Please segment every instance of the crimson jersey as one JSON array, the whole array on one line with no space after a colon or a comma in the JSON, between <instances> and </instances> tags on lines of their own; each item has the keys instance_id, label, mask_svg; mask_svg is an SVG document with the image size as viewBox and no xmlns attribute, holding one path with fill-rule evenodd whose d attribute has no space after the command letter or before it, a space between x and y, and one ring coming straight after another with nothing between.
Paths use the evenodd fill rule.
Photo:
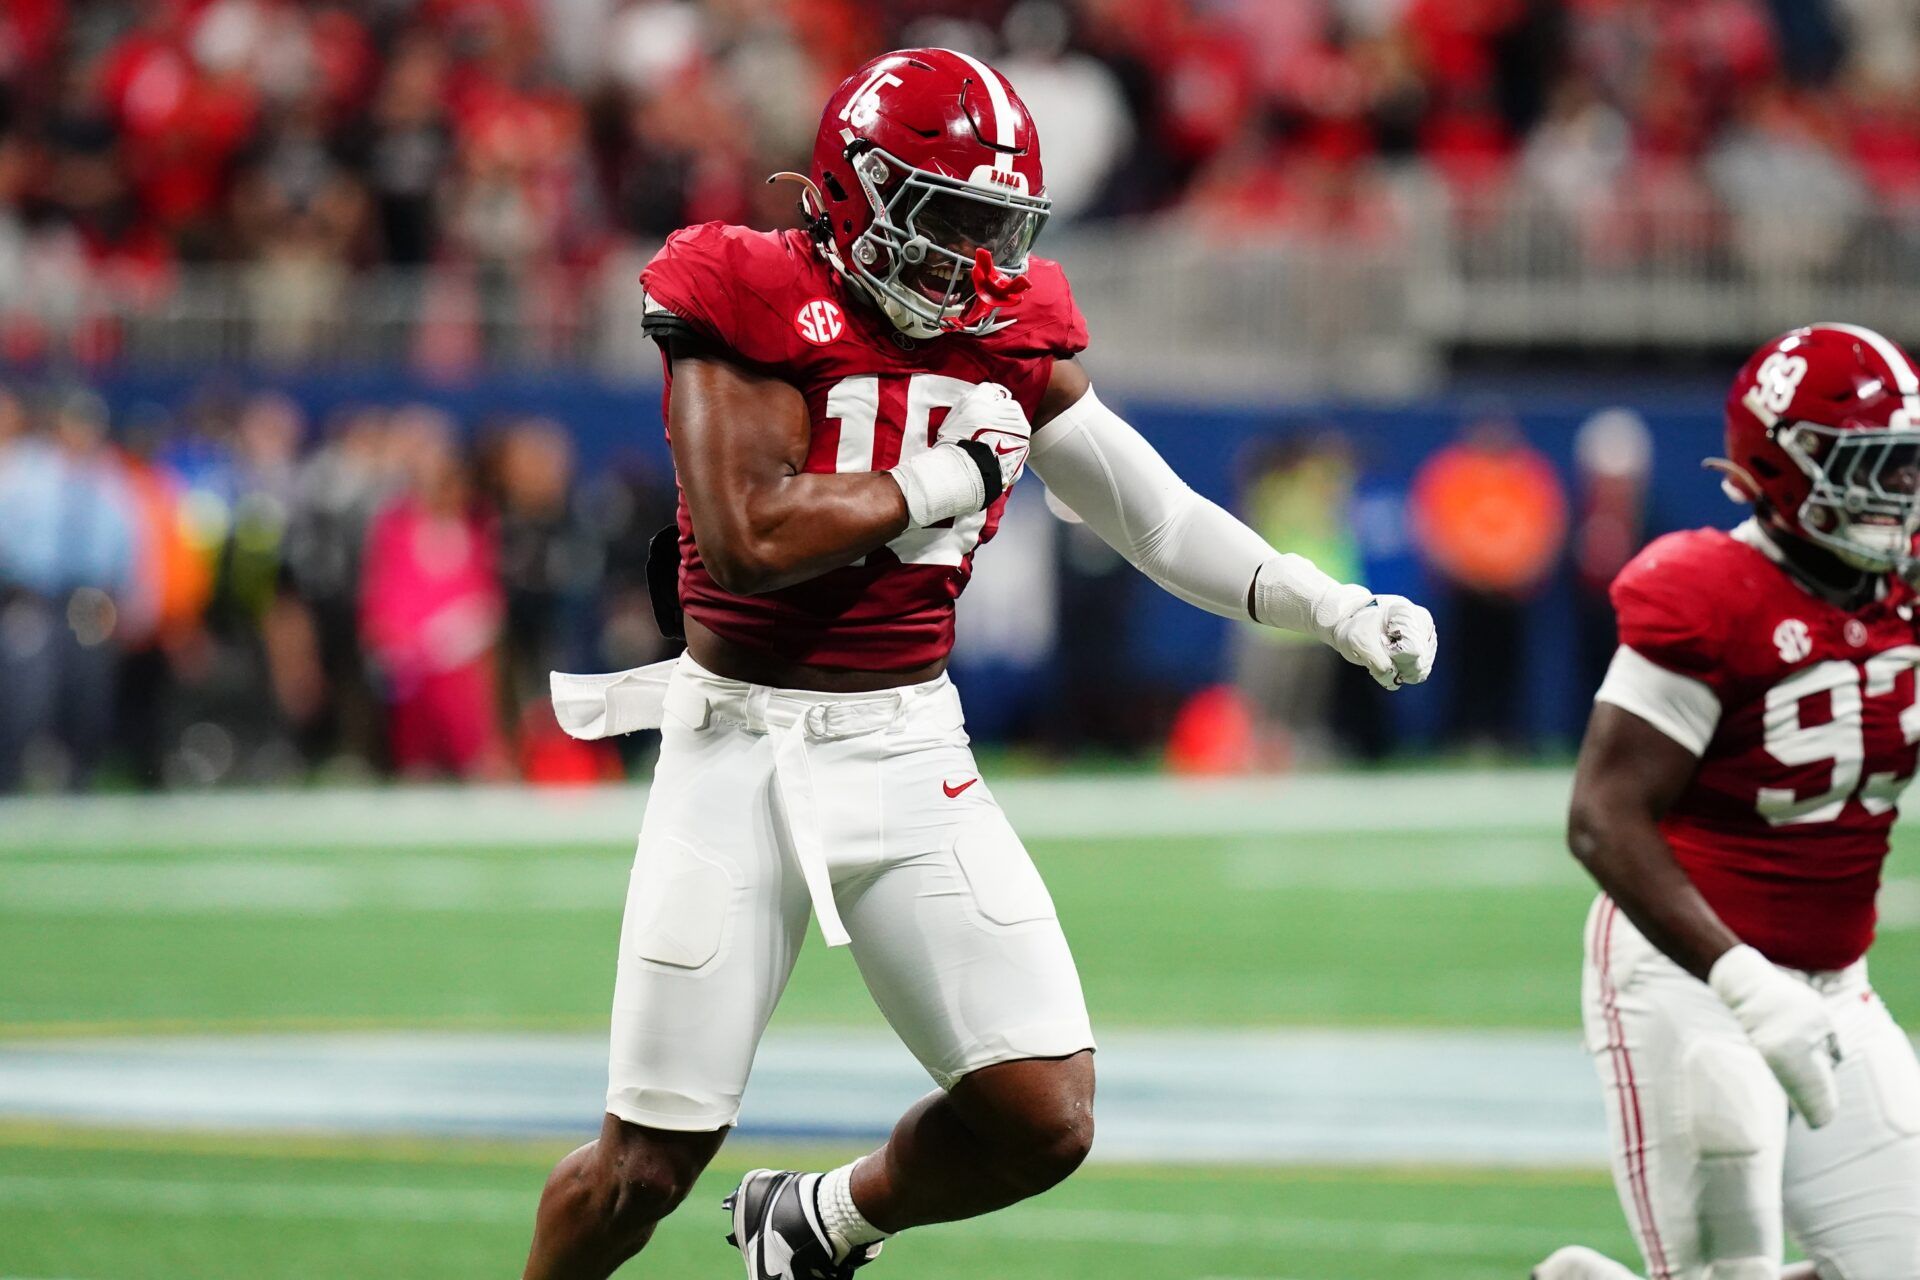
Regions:
<instances>
[{"instance_id":1,"label":"crimson jersey","mask_svg":"<svg viewBox=\"0 0 1920 1280\"><path fill-rule=\"evenodd\" d=\"M680 324L802 392L812 417L812 435L804 471L818 473L886 470L930 446L947 410L982 381L1003 384L1031 418L1036 413L1055 360L1085 349L1086 328L1058 264L1036 257L1029 260L1030 289L1008 313L1015 323L994 334L916 341L897 331L877 310L848 295L803 231L765 232L712 222L676 232L642 273L652 333L662 332L661 319ZM683 492L679 503L680 599L686 614L729 641L808 665L876 671L913 669L945 657L952 646L954 602L969 579L973 552L995 533L1007 495L985 511L905 533L862 561L779 591L746 597L721 589L701 562Z\"/></svg>"},{"instance_id":2,"label":"crimson jersey","mask_svg":"<svg viewBox=\"0 0 1920 1280\"><path fill-rule=\"evenodd\" d=\"M1899 795L1915 771L1920 722L1914 679L1920 656L1912 590L1894 579L1882 599L1850 612L1813 596L1759 548L1720 530L1672 533L1653 542L1622 570L1611 589L1622 643L1661 667L1707 685L1717 697L1721 715L1688 786L1661 827L1687 875L1736 934L1780 965L1807 970L1841 969L1864 955L1874 935L1876 897Z\"/></svg>"}]
</instances>

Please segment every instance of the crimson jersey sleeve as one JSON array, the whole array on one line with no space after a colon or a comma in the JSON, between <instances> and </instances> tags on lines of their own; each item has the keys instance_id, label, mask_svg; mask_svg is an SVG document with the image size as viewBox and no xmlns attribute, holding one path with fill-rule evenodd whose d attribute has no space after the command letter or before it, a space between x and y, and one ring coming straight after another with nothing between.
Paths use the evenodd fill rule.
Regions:
<instances>
[{"instance_id":1,"label":"crimson jersey sleeve","mask_svg":"<svg viewBox=\"0 0 1920 1280\"><path fill-rule=\"evenodd\" d=\"M647 301L645 324L649 336L663 337L680 328L732 349L735 344L736 315L731 282L724 265L724 225L712 222L675 231L640 274Z\"/></svg>"},{"instance_id":2,"label":"crimson jersey sleeve","mask_svg":"<svg viewBox=\"0 0 1920 1280\"><path fill-rule=\"evenodd\" d=\"M1697 680L1720 693L1725 671L1727 611L1715 592L1711 566L1705 563L1692 533L1670 534L1651 543L1621 570L1610 590L1620 642L1664 669Z\"/></svg>"},{"instance_id":3,"label":"crimson jersey sleeve","mask_svg":"<svg viewBox=\"0 0 1920 1280\"><path fill-rule=\"evenodd\" d=\"M1035 257L1029 260L1028 277L1032 284L1012 313L1017 322L1004 331L1009 354L1040 358L1068 358L1085 350L1088 344L1087 321L1075 302L1063 268L1053 260Z\"/></svg>"},{"instance_id":4,"label":"crimson jersey sleeve","mask_svg":"<svg viewBox=\"0 0 1920 1280\"><path fill-rule=\"evenodd\" d=\"M713 221L685 228L672 234L640 276L647 301L646 330L650 336L666 336L678 324L753 363L774 366L794 358L797 343L791 321L791 302L796 283L807 275L809 250L803 236L771 234Z\"/></svg>"},{"instance_id":5,"label":"crimson jersey sleeve","mask_svg":"<svg viewBox=\"0 0 1920 1280\"><path fill-rule=\"evenodd\" d=\"M718 343L751 363L779 367L810 357L807 345L794 329L794 307L808 299L817 267L804 233L769 234L714 221L675 231L640 275L646 298L645 332L658 339L685 332ZM1072 356L1087 346L1087 326L1058 262L1032 257L1028 273L1032 285L1009 312L1015 323L983 340L1000 359L1033 362L1042 371L1053 359Z\"/></svg>"}]
</instances>

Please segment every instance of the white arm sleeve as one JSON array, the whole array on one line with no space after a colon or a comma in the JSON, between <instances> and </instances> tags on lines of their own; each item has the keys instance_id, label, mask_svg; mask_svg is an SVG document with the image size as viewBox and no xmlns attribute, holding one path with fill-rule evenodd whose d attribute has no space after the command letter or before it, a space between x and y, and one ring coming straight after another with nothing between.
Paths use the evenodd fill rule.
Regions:
<instances>
[{"instance_id":1,"label":"white arm sleeve","mask_svg":"<svg viewBox=\"0 0 1920 1280\"><path fill-rule=\"evenodd\" d=\"M1352 608L1349 596L1365 588L1342 586L1303 557L1280 554L1244 523L1192 490L1136 430L1101 403L1091 387L1084 395L1034 434L1028 462L1050 490L1104 540L1150 579L1185 602L1227 618L1254 620L1326 638L1332 624Z\"/></svg>"},{"instance_id":2,"label":"white arm sleeve","mask_svg":"<svg viewBox=\"0 0 1920 1280\"><path fill-rule=\"evenodd\" d=\"M1716 695L1706 684L1667 670L1626 645L1620 645L1594 700L1615 705L1641 718L1698 757L1711 741L1721 714L1721 705Z\"/></svg>"}]
</instances>

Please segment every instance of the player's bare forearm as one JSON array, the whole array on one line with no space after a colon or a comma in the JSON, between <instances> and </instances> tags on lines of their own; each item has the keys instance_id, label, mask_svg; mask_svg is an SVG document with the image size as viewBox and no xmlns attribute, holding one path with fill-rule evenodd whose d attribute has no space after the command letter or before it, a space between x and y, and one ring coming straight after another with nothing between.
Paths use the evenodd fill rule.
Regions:
<instances>
[{"instance_id":1,"label":"player's bare forearm","mask_svg":"<svg viewBox=\"0 0 1920 1280\"><path fill-rule=\"evenodd\" d=\"M1596 704L1577 765L1569 816L1568 841L1571 852L1642 933L1667 956L1704 981L1716 960L1740 942L1688 879L1659 828L1660 818L1683 791L1695 769L1695 756L1642 718L1608 703Z\"/></svg>"},{"instance_id":2,"label":"player's bare forearm","mask_svg":"<svg viewBox=\"0 0 1920 1280\"><path fill-rule=\"evenodd\" d=\"M899 485L885 472L856 474L793 474L756 486L745 496L741 534L730 546L730 582L722 578L702 545L702 553L717 581L726 589L750 595L780 589L847 565L884 546L908 527L907 508Z\"/></svg>"},{"instance_id":3,"label":"player's bare forearm","mask_svg":"<svg viewBox=\"0 0 1920 1280\"><path fill-rule=\"evenodd\" d=\"M675 359L669 409L669 428L676 468L701 556L714 580L727 591L753 595L789 586L852 563L889 542L908 527L907 506L899 484L884 472L817 474L802 472L810 440L810 414L797 388L720 356Z\"/></svg>"}]
</instances>

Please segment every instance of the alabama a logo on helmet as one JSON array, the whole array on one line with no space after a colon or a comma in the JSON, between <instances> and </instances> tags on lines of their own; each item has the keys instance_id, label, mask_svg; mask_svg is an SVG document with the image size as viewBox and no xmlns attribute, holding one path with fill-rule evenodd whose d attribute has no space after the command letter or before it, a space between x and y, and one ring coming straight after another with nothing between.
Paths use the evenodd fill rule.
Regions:
<instances>
[{"instance_id":1,"label":"alabama a logo on helmet","mask_svg":"<svg viewBox=\"0 0 1920 1280\"><path fill-rule=\"evenodd\" d=\"M858 129L865 129L871 126L878 117L880 102L880 91L887 86L899 86L903 82L883 67L874 71L849 100L838 115L840 119Z\"/></svg>"}]
</instances>

